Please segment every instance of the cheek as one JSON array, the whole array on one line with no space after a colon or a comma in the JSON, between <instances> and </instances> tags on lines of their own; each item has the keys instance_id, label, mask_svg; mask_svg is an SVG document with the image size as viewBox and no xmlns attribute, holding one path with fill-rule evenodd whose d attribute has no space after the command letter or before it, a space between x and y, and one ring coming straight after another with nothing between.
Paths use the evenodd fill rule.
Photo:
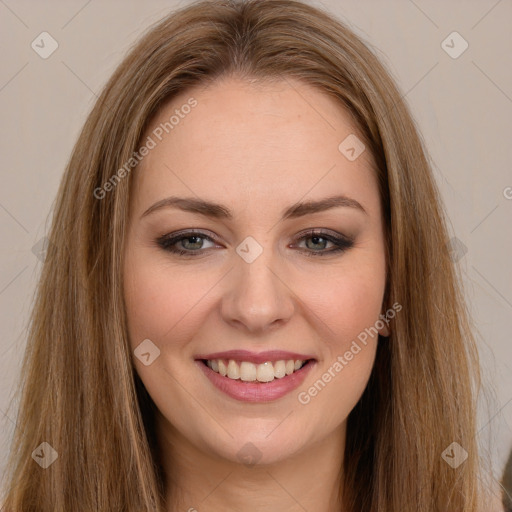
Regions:
<instances>
[{"instance_id":1,"label":"cheek","mask_svg":"<svg viewBox=\"0 0 512 512\"><path fill-rule=\"evenodd\" d=\"M311 411L321 411L327 424L337 424L345 419L361 397L370 376L375 357L378 338L377 322L381 312L385 283L384 264L372 260L372 264L346 267L330 276L317 276L313 279L316 284L314 288L309 285L303 288L303 296L308 298L309 306L321 321L316 322L322 333L322 357L315 379L299 390L298 401Z\"/></svg>"},{"instance_id":2,"label":"cheek","mask_svg":"<svg viewBox=\"0 0 512 512\"><path fill-rule=\"evenodd\" d=\"M131 343L135 345L145 338L154 339L159 345L172 330L174 340L182 339L181 335L176 337L177 330L186 337L181 331L186 325L187 316L193 308L198 299L199 280L196 274L178 271L174 268L170 268L160 261L156 262L142 256L132 255L127 259L124 276L126 309Z\"/></svg>"},{"instance_id":3,"label":"cheek","mask_svg":"<svg viewBox=\"0 0 512 512\"><path fill-rule=\"evenodd\" d=\"M381 311L383 295L383 288L377 283L362 282L355 278L345 279L342 286L336 288L333 292L330 298L329 321L340 342L337 344L343 346L347 340L355 339L361 332L375 325Z\"/></svg>"},{"instance_id":4,"label":"cheek","mask_svg":"<svg viewBox=\"0 0 512 512\"><path fill-rule=\"evenodd\" d=\"M337 271L320 275L312 275L306 280L302 280L301 293L308 305L322 321L317 323L322 327L322 335L331 351L344 350L346 346L362 332L375 325L382 310L382 304L385 287L385 272L383 263L373 261L371 265L347 265Z\"/></svg>"},{"instance_id":5,"label":"cheek","mask_svg":"<svg viewBox=\"0 0 512 512\"><path fill-rule=\"evenodd\" d=\"M298 390L297 398L299 403L306 407L312 418L322 417L326 429L334 428L346 419L361 397L368 382L374 363L378 339L378 333L375 327L381 307L382 294L379 285L374 289L355 278L343 280L343 288L333 287L323 295L322 324L328 325L330 329L323 329L324 333L321 358L314 378L308 381L307 385Z\"/></svg>"}]
</instances>

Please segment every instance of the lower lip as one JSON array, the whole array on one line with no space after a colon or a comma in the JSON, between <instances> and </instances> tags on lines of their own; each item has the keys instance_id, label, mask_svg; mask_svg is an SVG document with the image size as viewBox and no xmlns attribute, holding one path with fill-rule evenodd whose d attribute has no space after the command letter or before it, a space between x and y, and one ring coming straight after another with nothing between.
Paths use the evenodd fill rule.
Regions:
<instances>
[{"instance_id":1,"label":"lower lip","mask_svg":"<svg viewBox=\"0 0 512 512\"><path fill-rule=\"evenodd\" d=\"M316 361L310 361L299 370L282 378L274 378L274 380L266 383L254 382L246 382L239 379L236 380L225 377L212 370L200 360L196 360L196 363L215 387L229 396L240 401L251 402L266 402L278 399L284 396L300 386L314 365Z\"/></svg>"}]
</instances>

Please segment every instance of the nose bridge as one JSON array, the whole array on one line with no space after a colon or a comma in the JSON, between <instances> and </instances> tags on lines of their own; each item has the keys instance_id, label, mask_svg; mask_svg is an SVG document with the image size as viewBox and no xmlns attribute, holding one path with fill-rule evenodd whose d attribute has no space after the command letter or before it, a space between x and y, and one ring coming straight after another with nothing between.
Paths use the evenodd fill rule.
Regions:
<instances>
[{"instance_id":1,"label":"nose bridge","mask_svg":"<svg viewBox=\"0 0 512 512\"><path fill-rule=\"evenodd\" d=\"M243 323L249 330L261 330L279 320L286 321L293 312L293 302L289 288L283 283L284 279L279 274L278 256L272 247L264 246L251 237L247 237L236 249L238 257L235 261L235 268L231 275L231 282L228 294L224 301L223 311L226 321Z\"/></svg>"}]
</instances>

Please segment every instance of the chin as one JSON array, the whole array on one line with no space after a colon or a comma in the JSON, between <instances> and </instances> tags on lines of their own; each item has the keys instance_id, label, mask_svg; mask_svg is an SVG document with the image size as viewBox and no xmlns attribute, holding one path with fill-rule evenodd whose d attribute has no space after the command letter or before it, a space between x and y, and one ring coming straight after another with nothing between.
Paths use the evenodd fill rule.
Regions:
<instances>
[{"instance_id":1,"label":"chin","mask_svg":"<svg viewBox=\"0 0 512 512\"><path fill-rule=\"evenodd\" d=\"M303 433L296 437L284 431L278 432L280 427L276 427L275 421L273 421L273 429L256 432L245 429L245 434L228 439L222 447L217 444L209 448L217 454L217 455L231 462L238 463L248 467L270 465L281 462L294 457L304 446L305 439Z\"/></svg>"}]
</instances>

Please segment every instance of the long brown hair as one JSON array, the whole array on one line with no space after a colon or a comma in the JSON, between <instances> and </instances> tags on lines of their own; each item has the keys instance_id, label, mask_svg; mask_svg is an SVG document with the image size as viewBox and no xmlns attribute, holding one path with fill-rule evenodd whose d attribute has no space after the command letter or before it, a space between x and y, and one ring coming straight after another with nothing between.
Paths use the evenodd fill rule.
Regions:
<instances>
[{"instance_id":1,"label":"long brown hair","mask_svg":"<svg viewBox=\"0 0 512 512\"><path fill-rule=\"evenodd\" d=\"M142 136L161 104L191 87L231 74L249 79L278 80L293 76L337 100L353 116L363 141L374 157L386 229L388 278L384 309L398 301L404 308L391 322L391 338L379 342L376 362L365 393L349 417L341 496L347 512L447 511L476 512L479 508L479 461L475 436L475 396L480 384L477 353L458 273L450 256L445 215L423 143L409 111L395 83L371 50L345 25L326 12L295 0L212 1L195 2L158 22L136 44L106 84L77 141L59 190L49 238L50 242L37 292L20 382L21 399L8 470L5 508L9 511L163 511L165 492L152 421L154 406L135 371L129 347L123 298L122 259L134 168L118 172L140 147ZM58 459L45 470L33 461L32 451L45 441L58 453ZM469 454L466 461L455 470L441 455L455 441ZM106 193L103 186L116 175L116 180Z\"/></svg>"}]
</instances>

